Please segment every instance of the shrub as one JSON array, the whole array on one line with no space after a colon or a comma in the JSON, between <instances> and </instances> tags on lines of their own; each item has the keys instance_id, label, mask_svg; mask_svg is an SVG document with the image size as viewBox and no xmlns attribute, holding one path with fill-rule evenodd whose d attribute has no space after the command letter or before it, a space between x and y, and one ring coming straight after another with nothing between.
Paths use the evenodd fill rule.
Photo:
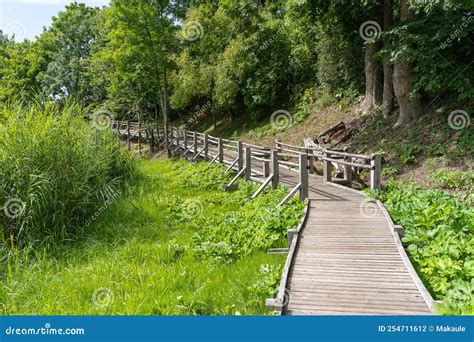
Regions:
<instances>
[{"instance_id":1,"label":"shrub","mask_svg":"<svg viewBox=\"0 0 474 342\"><path fill-rule=\"evenodd\" d=\"M48 103L43 106L36 104L26 108L16 105L8 105L0 109L0 204L4 210L0 211L0 236L18 245L34 244L49 239L63 239L86 223L100 207L108 203L117 196L119 183L129 176L133 174L134 168L130 154L120 149L111 132L97 130L83 120L83 114L78 106L74 104L59 105Z\"/></svg>"}]
</instances>

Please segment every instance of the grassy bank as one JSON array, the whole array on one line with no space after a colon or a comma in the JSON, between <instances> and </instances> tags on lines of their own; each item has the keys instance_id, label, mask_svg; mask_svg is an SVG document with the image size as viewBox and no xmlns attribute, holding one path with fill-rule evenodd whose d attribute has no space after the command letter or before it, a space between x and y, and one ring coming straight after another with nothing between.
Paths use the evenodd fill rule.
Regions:
<instances>
[{"instance_id":1,"label":"grassy bank","mask_svg":"<svg viewBox=\"0 0 474 342\"><path fill-rule=\"evenodd\" d=\"M281 210L274 209L286 192L286 188L266 193L254 201L247 201L247 196L255 189L255 185L240 180L238 190L231 193L222 192L222 186L229 176L223 176L221 167L168 161L141 161L139 167L141 176L107 208L96 208L100 213L75 237L58 245L52 245L42 250L27 250L9 249L0 283L0 313L5 314L150 314L164 315L215 314L264 314L264 299L273 294L278 283L284 257L266 255L268 247L285 246L285 232L296 225L302 214L302 205L295 199Z\"/></svg>"}]
</instances>

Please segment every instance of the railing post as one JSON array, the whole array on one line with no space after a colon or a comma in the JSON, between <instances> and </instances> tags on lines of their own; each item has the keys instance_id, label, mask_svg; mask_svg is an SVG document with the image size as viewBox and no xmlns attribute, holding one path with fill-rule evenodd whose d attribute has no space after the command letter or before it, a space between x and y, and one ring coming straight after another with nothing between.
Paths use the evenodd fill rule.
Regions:
<instances>
[{"instance_id":1,"label":"railing post","mask_svg":"<svg viewBox=\"0 0 474 342\"><path fill-rule=\"evenodd\" d=\"M165 144L165 148L167 151L168 158L172 157L171 156L170 143L170 137L172 140L172 130L170 130L167 121L165 121L165 127L164 125L165 134L164 138L165 138L164 142Z\"/></svg>"},{"instance_id":2,"label":"railing post","mask_svg":"<svg viewBox=\"0 0 474 342\"><path fill-rule=\"evenodd\" d=\"M179 128L177 127L175 128L176 134L176 147L178 147L180 143L180 141Z\"/></svg>"},{"instance_id":3,"label":"railing post","mask_svg":"<svg viewBox=\"0 0 474 342\"><path fill-rule=\"evenodd\" d=\"M281 148L281 142L280 140L276 140L276 149L278 153L281 153L282 149Z\"/></svg>"},{"instance_id":4,"label":"railing post","mask_svg":"<svg viewBox=\"0 0 474 342\"><path fill-rule=\"evenodd\" d=\"M128 150L131 150L131 146L130 129L130 121L127 120L127 140Z\"/></svg>"},{"instance_id":5,"label":"railing post","mask_svg":"<svg viewBox=\"0 0 474 342\"><path fill-rule=\"evenodd\" d=\"M193 131L193 140L194 148L193 146L194 152L194 156L196 156L198 152L197 137L197 132L195 131Z\"/></svg>"},{"instance_id":6,"label":"railing post","mask_svg":"<svg viewBox=\"0 0 474 342\"><path fill-rule=\"evenodd\" d=\"M276 189L278 187L279 181L279 172L278 155L278 151L276 150L272 150L271 153L270 160L271 158L271 162L272 176L273 174L271 186L272 189Z\"/></svg>"},{"instance_id":7,"label":"railing post","mask_svg":"<svg viewBox=\"0 0 474 342\"><path fill-rule=\"evenodd\" d=\"M349 187L352 187L352 183L353 179L352 174L352 166L348 165L344 165L344 179L347 183L348 188ZM352 161L352 157L350 156L345 156L344 160L349 163L353 162Z\"/></svg>"},{"instance_id":8,"label":"railing post","mask_svg":"<svg viewBox=\"0 0 474 342\"><path fill-rule=\"evenodd\" d=\"M204 134L204 159L207 160L208 158L209 147L208 140L208 135L206 134Z\"/></svg>"},{"instance_id":9,"label":"railing post","mask_svg":"<svg viewBox=\"0 0 474 342\"><path fill-rule=\"evenodd\" d=\"M141 122L139 119L138 124L138 137L139 153L141 154L142 147L141 142Z\"/></svg>"},{"instance_id":10,"label":"railing post","mask_svg":"<svg viewBox=\"0 0 474 342\"><path fill-rule=\"evenodd\" d=\"M237 143L237 147L238 163L237 161L238 167L238 172L240 172L242 170L243 166L243 145L242 141L238 141Z\"/></svg>"},{"instance_id":11,"label":"railing post","mask_svg":"<svg viewBox=\"0 0 474 342\"><path fill-rule=\"evenodd\" d=\"M168 125L165 121L164 128L164 140L165 148L168 148L169 142L169 134L168 129L169 131Z\"/></svg>"},{"instance_id":12,"label":"railing post","mask_svg":"<svg viewBox=\"0 0 474 342\"><path fill-rule=\"evenodd\" d=\"M270 173L270 161L266 160L264 161L263 162L263 177L265 178L269 177Z\"/></svg>"},{"instance_id":13,"label":"railing post","mask_svg":"<svg viewBox=\"0 0 474 342\"><path fill-rule=\"evenodd\" d=\"M301 187L300 188L300 201L303 201L308 198L309 191L308 188L308 165L307 161L308 155L306 154L301 154L299 157L299 167L300 175L299 179Z\"/></svg>"},{"instance_id":14,"label":"railing post","mask_svg":"<svg viewBox=\"0 0 474 342\"><path fill-rule=\"evenodd\" d=\"M249 147L245 147L245 178L246 180L250 180L251 178L251 171L252 173L251 164L251 148Z\"/></svg>"},{"instance_id":15,"label":"railing post","mask_svg":"<svg viewBox=\"0 0 474 342\"><path fill-rule=\"evenodd\" d=\"M221 163L222 164L224 160L224 156L223 143L222 138L218 138L218 156L219 163Z\"/></svg>"},{"instance_id":16,"label":"railing post","mask_svg":"<svg viewBox=\"0 0 474 342\"><path fill-rule=\"evenodd\" d=\"M307 149L306 152L308 155L308 169L310 174L313 174L314 172L314 155L312 150L311 149Z\"/></svg>"},{"instance_id":17,"label":"railing post","mask_svg":"<svg viewBox=\"0 0 474 342\"><path fill-rule=\"evenodd\" d=\"M371 164L372 168L370 172L370 188L373 189L380 189L381 185L381 157L383 157L379 154L375 154L371 155L372 159L371 160Z\"/></svg>"},{"instance_id":18,"label":"railing post","mask_svg":"<svg viewBox=\"0 0 474 342\"><path fill-rule=\"evenodd\" d=\"M323 165L323 177L324 181L329 182L331 182L332 178L332 173L331 175L332 169L332 164L331 162L326 160L327 158L331 158L331 154L325 151L323 153L323 160L324 158Z\"/></svg>"},{"instance_id":19,"label":"railing post","mask_svg":"<svg viewBox=\"0 0 474 342\"><path fill-rule=\"evenodd\" d=\"M157 146L159 150L160 148L160 126L158 122L157 122L156 126L157 136Z\"/></svg>"},{"instance_id":20,"label":"railing post","mask_svg":"<svg viewBox=\"0 0 474 342\"><path fill-rule=\"evenodd\" d=\"M184 138L183 136L184 150L185 151L187 150L188 142L187 131L185 130L183 130Z\"/></svg>"}]
</instances>

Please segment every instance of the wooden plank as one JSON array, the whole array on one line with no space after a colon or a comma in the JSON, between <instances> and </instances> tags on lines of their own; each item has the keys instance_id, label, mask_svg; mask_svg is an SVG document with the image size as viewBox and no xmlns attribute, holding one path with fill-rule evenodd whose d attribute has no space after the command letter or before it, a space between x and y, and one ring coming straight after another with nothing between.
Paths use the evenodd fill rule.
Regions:
<instances>
[{"instance_id":1,"label":"wooden plank","mask_svg":"<svg viewBox=\"0 0 474 342\"><path fill-rule=\"evenodd\" d=\"M378 281L363 279L345 279L330 277L324 277L326 278L319 277L315 278L313 277L295 276L291 276L291 284L297 283L303 285L307 287L319 287L322 285L338 284L342 284L356 288L361 287L376 288L380 289L385 287L394 288L417 289L413 282L401 280L400 281L392 280Z\"/></svg>"},{"instance_id":2,"label":"wooden plank","mask_svg":"<svg viewBox=\"0 0 474 342\"><path fill-rule=\"evenodd\" d=\"M409 293L410 292L382 291L353 291L346 289L342 289L332 288L330 289L325 289L313 290L312 292L306 291L300 291L292 290L290 294L292 298L317 298L322 296L337 297L346 297L350 298L359 297L364 298L368 297L377 298L383 298L390 301L393 300L424 301L423 297L419 293L415 292Z\"/></svg>"},{"instance_id":3,"label":"wooden plank","mask_svg":"<svg viewBox=\"0 0 474 342\"><path fill-rule=\"evenodd\" d=\"M386 287L382 288L361 286L359 287L354 287L349 285L339 284L332 284L325 286L307 286L293 285L289 288L291 291L290 296L294 291L298 292L311 293L327 292L334 293L340 292L357 293L377 293L398 294L415 295L419 295L419 291L414 288L407 289L398 287Z\"/></svg>"},{"instance_id":4,"label":"wooden plank","mask_svg":"<svg viewBox=\"0 0 474 342\"><path fill-rule=\"evenodd\" d=\"M420 311L406 310L389 310L367 309L353 309L349 310L341 308L327 307L318 307L312 309L302 308L294 308L285 310L285 315L325 315L329 313L340 315L365 315L369 314L374 315L427 315L431 313L421 310Z\"/></svg>"},{"instance_id":5,"label":"wooden plank","mask_svg":"<svg viewBox=\"0 0 474 342\"><path fill-rule=\"evenodd\" d=\"M406 309L409 308L416 310L422 310L429 309L423 299L419 299L422 301L399 301L401 300L393 301L389 301L383 298L376 299L367 297L365 298L357 298L353 297L351 298L331 297L311 298L313 299L305 298L301 298L295 299L294 296L290 296L288 308L305 306L316 307L322 305L333 305L339 307L355 307L395 309L402 308Z\"/></svg>"},{"instance_id":6,"label":"wooden plank","mask_svg":"<svg viewBox=\"0 0 474 342\"><path fill-rule=\"evenodd\" d=\"M421 305L413 305L401 304L397 305L393 303L378 304L378 303L373 304L369 303L353 303L341 302L313 303L308 303L308 304L299 302L297 303L292 303L290 298L290 302L287 309L327 309L331 310L336 309L342 311L347 311L351 312L355 310L359 312L369 312L392 311L410 311L429 312L429 307L425 304Z\"/></svg>"}]
</instances>

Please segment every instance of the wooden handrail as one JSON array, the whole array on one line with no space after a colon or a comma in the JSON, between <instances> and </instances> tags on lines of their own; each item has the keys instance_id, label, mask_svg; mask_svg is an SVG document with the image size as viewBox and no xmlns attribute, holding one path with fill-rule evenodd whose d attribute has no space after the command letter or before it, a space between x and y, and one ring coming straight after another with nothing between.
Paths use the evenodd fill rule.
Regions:
<instances>
[{"instance_id":1,"label":"wooden handrail","mask_svg":"<svg viewBox=\"0 0 474 342\"><path fill-rule=\"evenodd\" d=\"M299 173L301 181L299 187L301 199L305 199L307 195L308 181L305 175L313 172L315 159L323 163L323 176L325 181L332 182L332 165L339 165L343 167L345 181L350 187L352 183L352 169L370 170L370 187L374 189L380 188L381 174L381 154L365 155L317 147L299 146L276 141L276 150L266 147L244 142L216 137L207 134L167 125L163 128L151 126L153 137L158 136L158 144L163 144L170 154L192 155L192 159L195 160L200 157L206 159L212 158L211 162L219 162L230 166L227 170L236 169L238 174L244 175L248 179L256 178L250 173L252 160L263 163L263 182L266 186L270 185L274 189L279 183L280 173L279 164L283 167ZM143 139L149 139L149 127L145 130L140 123L115 120L112 126L116 130L119 138L125 136L129 145L130 140L138 136L140 145ZM232 161L226 160L226 153L232 157ZM147 131L146 137L142 136L141 131ZM216 147L218 151L215 155ZM292 194L297 192L292 190Z\"/></svg>"}]
</instances>

